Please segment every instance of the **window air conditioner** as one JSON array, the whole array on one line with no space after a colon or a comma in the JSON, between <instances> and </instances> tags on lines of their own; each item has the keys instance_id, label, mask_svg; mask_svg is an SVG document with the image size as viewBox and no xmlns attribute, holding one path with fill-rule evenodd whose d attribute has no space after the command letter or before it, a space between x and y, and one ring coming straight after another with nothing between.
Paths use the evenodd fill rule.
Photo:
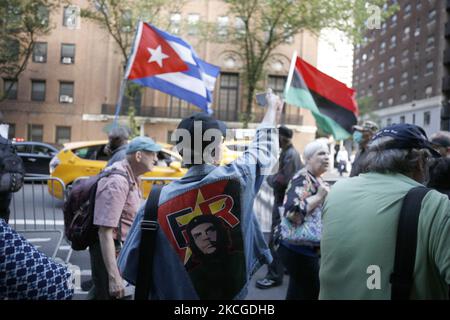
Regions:
<instances>
[{"instance_id":1,"label":"window air conditioner","mask_svg":"<svg viewBox=\"0 0 450 320\"><path fill-rule=\"evenodd\" d=\"M72 58L70 57L64 57L63 56L62 63L67 64L71 64L72 62Z\"/></svg>"},{"instance_id":2,"label":"window air conditioner","mask_svg":"<svg viewBox=\"0 0 450 320\"><path fill-rule=\"evenodd\" d=\"M71 103L73 102L73 98L67 95L61 95L60 98L60 102L63 103Z\"/></svg>"},{"instance_id":3,"label":"window air conditioner","mask_svg":"<svg viewBox=\"0 0 450 320\"><path fill-rule=\"evenodd\" d=\"M36 62L44 62L44 57L42 56L35 56L34 59Z\"/></svg>"}]
</instances>

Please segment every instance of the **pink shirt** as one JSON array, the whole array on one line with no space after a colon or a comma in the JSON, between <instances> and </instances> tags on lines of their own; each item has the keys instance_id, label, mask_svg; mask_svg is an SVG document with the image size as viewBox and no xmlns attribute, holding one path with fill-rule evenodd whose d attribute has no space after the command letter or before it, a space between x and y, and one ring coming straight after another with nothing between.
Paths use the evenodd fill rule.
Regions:
<instances>
[{"instance_id":1,"label":"pink shirt","mask_svg":"<svg viewBox=\"0 0 450 320\"><path fill-rule=\"evenodd\" d=\"M94 213L94 225L115 228L114 233L114 238L118 240L117 232L119 223L119 219L122 223L121 228L122 233L121 240L125 241L127 235L130 227L134 220L137 211L139 207L141 194L138 181L134 176L127 159L115 163L107 168L114 168L126 173L131 183L131 188L126 178L119 174L113 174L108 177L102 179L98 182Z\"/></svg>"}]
</instances>

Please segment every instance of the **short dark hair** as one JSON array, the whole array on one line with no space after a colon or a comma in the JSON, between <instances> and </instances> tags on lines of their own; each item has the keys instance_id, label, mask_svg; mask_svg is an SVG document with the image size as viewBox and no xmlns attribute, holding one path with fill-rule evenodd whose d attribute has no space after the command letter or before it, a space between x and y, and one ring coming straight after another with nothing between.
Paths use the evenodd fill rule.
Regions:
<instances>
[{"instance_id":1,"label":"short dark hair","mask_svg":"<svg viewBox=\"0 0 450 320\"><path fill-rule=\"evenodd\" d=\"M428 187L434 188L439 190L442 189L446 190L450 190L450 158L442 157L434 160L430 167L430 180L428 184Z\"/></svg>"}]
</instances>

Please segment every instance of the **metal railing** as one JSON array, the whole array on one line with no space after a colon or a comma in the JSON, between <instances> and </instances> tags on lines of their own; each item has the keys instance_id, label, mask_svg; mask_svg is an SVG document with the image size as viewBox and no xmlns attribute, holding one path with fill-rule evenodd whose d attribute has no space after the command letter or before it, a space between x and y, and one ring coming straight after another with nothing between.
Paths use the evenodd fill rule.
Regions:
<instances>
[{"instance_id":1,"label":"metal railing","mask_svg":"<svg viewBox=\"0 0 450 320\"><path fill-rule=\"evenodd\" d=\"M153 117L162 118L179 119L187 117L198 111L197 107L189 107L175 108L151 106L140 106L135 108L135 116L155 118ZM297 107L287 107L286 112L281 115L281 122L286 124L301 125L303 124L303 115L299 114ZM214 116L218 119L224 121L237 122L241 122L240 113L237 109L226 110L218 109L214 111ZM265 114L265 108L254 109L251 122L260 123ZM102 104L101 109L101 114L114 115L116 111L116 106L109 104ZM128 115L128 108L121 108L120 115L124 116Z\"/></svg>"},{"instance_id":2,"label":"metal railing","mask_svg":"<svg viewBox=\"0 0 450 320\"><path fill-rule=\"evenodd\" d=\"M33 233L31 234L51 233L55 233L57 237L56 244L51 255L54 259L62 243L64 234L64 224L62 208L63 201L55 199L49 192L49 188L54 189L56 185L65 191L65 184L61 179L48 176L24 177L24 185L21 190L13 194L10 206L11 213L9 223L16 231L22 234ZM34 239L39 243L42 239Z\"/></svg>"}]
</instances>

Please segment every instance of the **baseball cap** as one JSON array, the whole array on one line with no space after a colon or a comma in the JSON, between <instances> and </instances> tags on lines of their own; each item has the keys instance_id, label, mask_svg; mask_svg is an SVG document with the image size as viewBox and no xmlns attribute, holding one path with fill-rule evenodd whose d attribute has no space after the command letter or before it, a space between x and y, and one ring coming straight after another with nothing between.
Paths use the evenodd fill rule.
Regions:
<instances>
[{"instance_id":1,"label":"baseball cap","mask_svg":"<svg viewBox=\"0 0 450 320\"><path fill-rule=\"evenodd\" d=\"M411 149L415 148L420 149L424 148L429 150L434 157L439 157L440 155L433 147L429 141L425 132L421 127L411 124L393 124L395 125L388 126L384 128L379 131L372 137L372 142L380 138L388 136L395 139L384 148L388 149Z\"/></svg>"},{"instance_id":2,"label":"baseball cap","mask_svg":"<svg viewBox=\"0 0 450 320\"><path fill-rule=\"evenodd\" d=\"M158 144L154 142L154 140L148 137L136 137L130 141L127 148L126 153L127 154L133 153L138 151L142 151L157 152L161 151L162 147Z\"/></svg>"},{"instance_id":3,"label":"baseball cap","mask_svg":"<svg viewBox=\"0 0 450 320\"><path fill-rule=\"evenodd\" d=\"M371 121L365 121L361 124L363 125L354 125L353 128L354 130L361 131L370 131L375 132L379 130L378 126L375 122Z\"/></svg>"}]
</instances>

